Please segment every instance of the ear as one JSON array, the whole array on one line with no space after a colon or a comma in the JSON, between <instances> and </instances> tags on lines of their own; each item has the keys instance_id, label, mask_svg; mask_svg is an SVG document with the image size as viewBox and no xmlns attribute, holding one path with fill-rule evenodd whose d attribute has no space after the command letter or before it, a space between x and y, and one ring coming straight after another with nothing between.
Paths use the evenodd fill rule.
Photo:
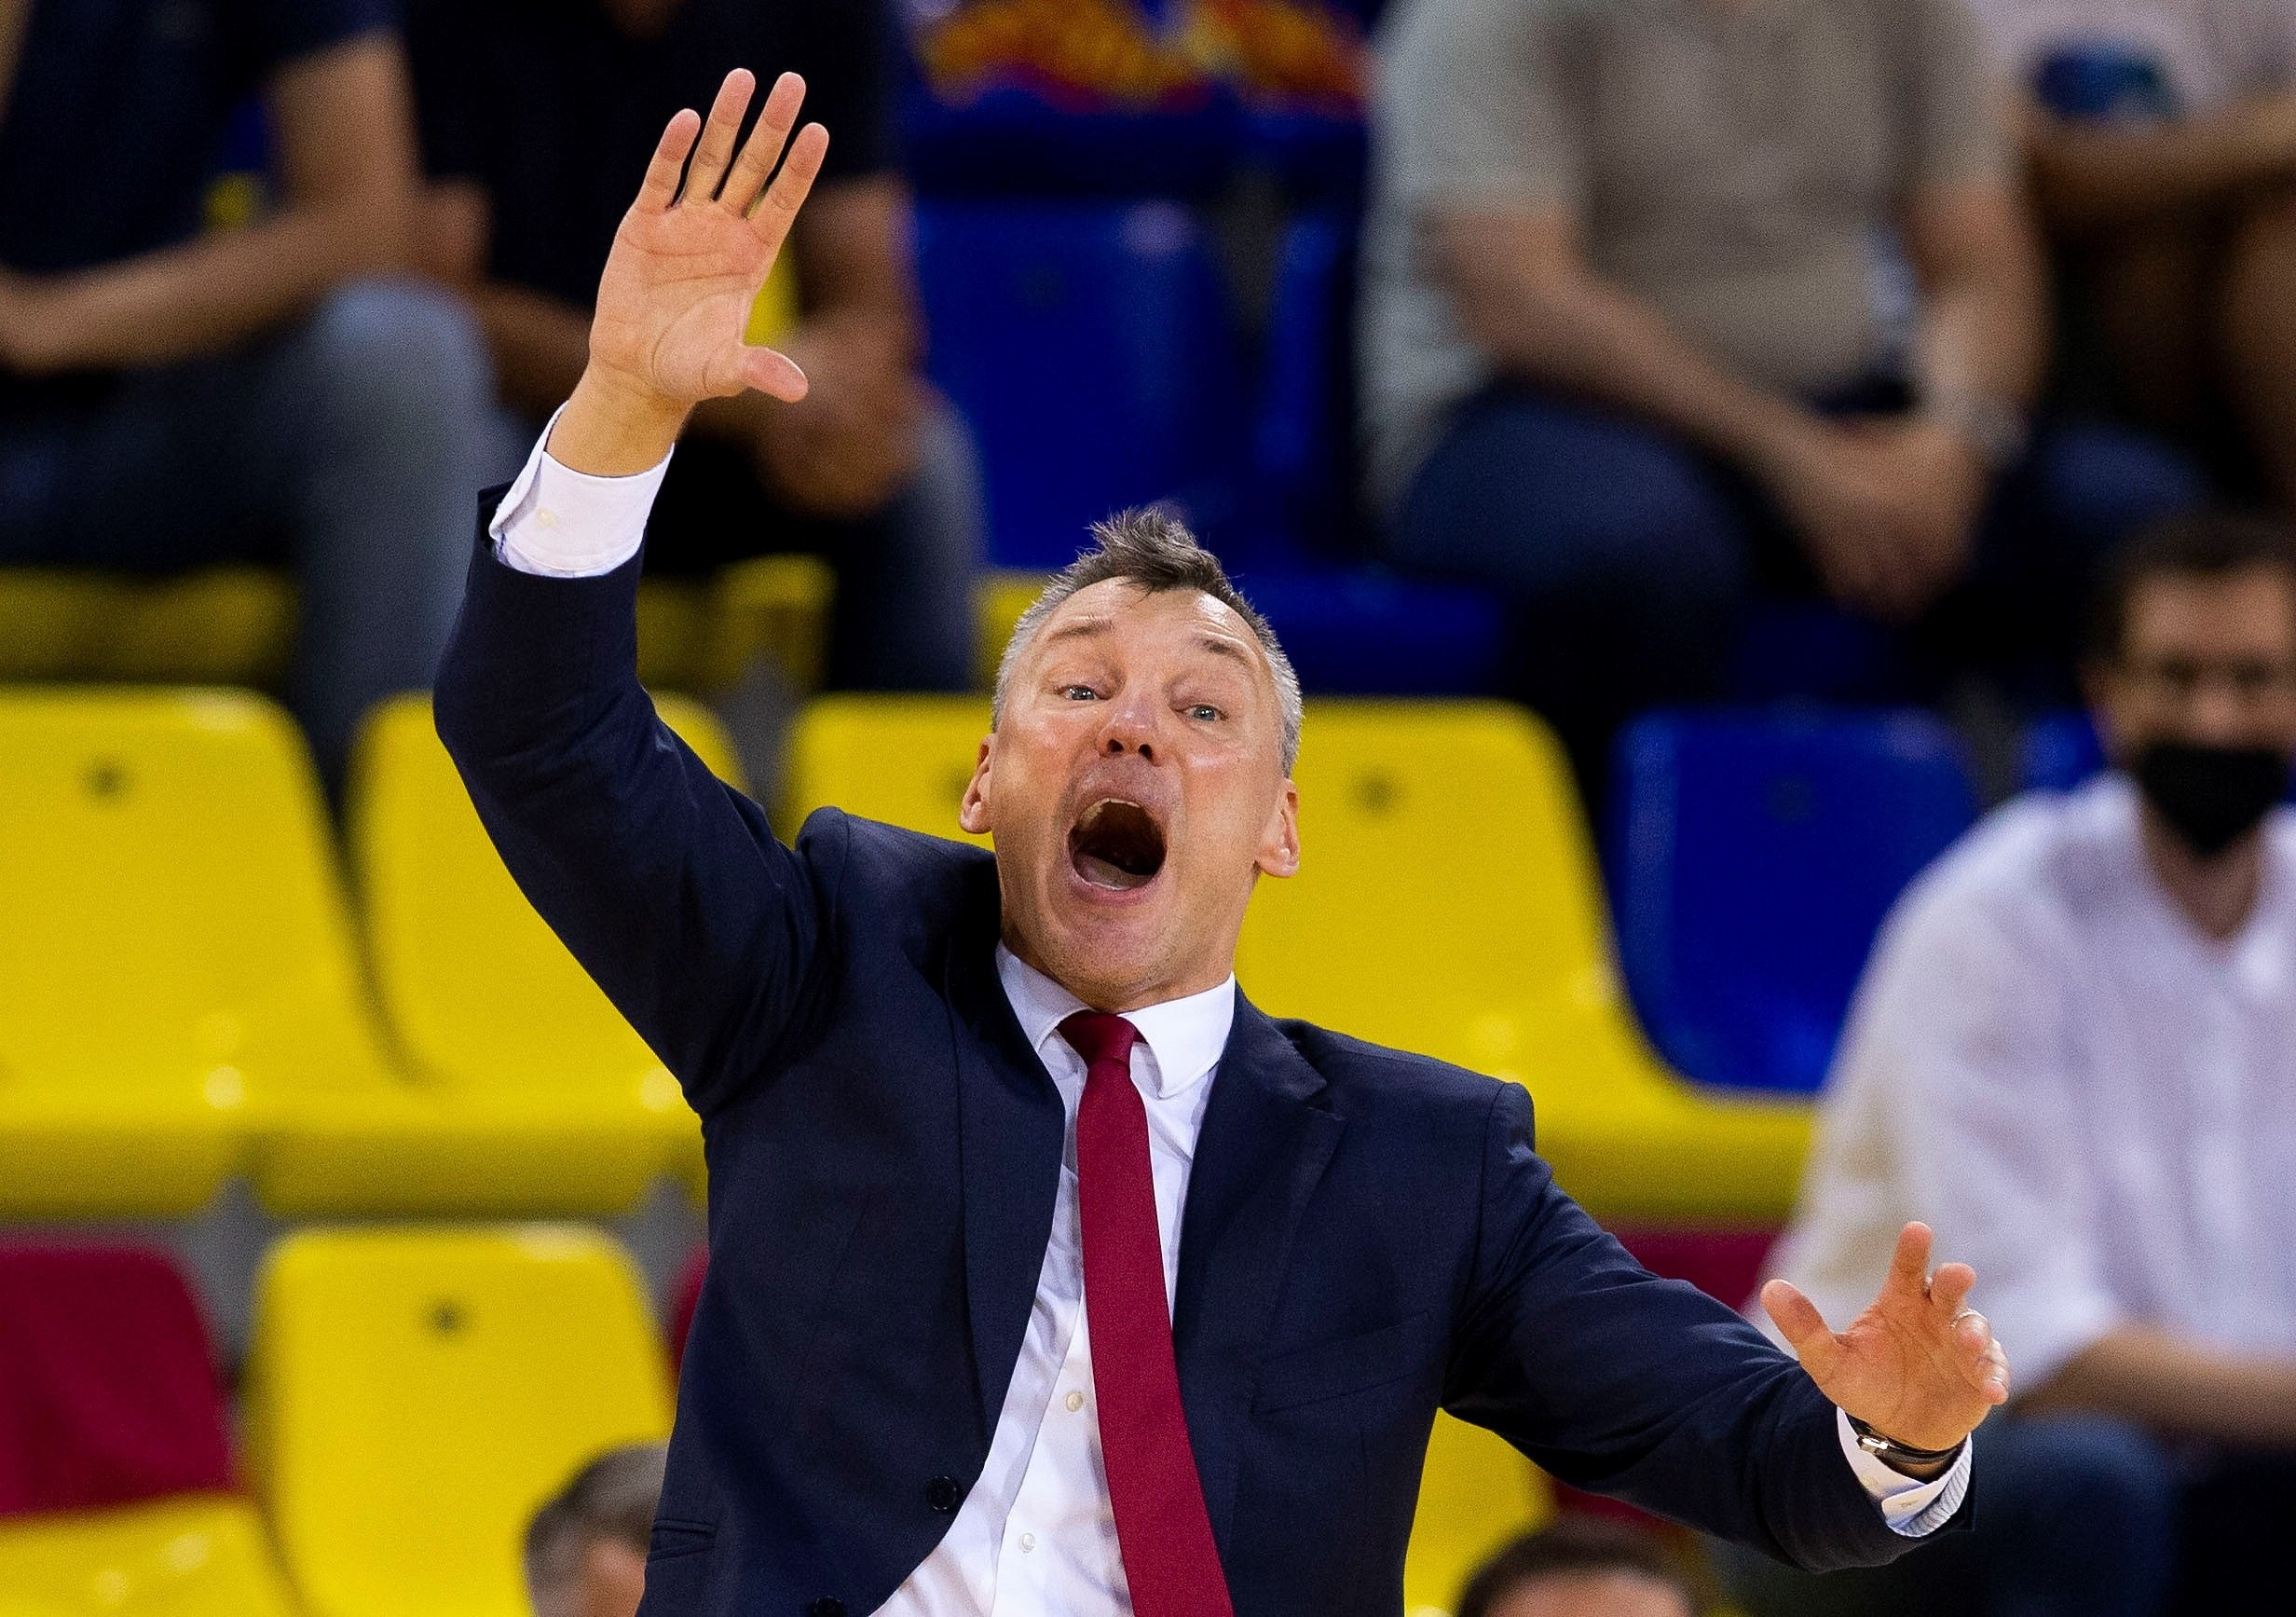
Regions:
<instances>
[{"instance_id":1,"label":"ear","mask_svg":"<svg viewBox=\"0 0 2296 1617\"><path fill-rule=\"evenodd\" d=\"M961 800L958 817L961 828L969 834L979 835L991 832L988 800L992 746L995 738L992 733L980 743L975 769Z\"/></svg>"},{"instance_id":2,"label":"ear","mask_svg":"<svg viewBox=\"0 0 2296 1617\"><path fill-rule=\"evenodd\" d=\"M1287 778L1282 784L1278 800L1272 814L1255 861L1258 870L1268 876L1287 878L1296 873L1300 863L1300 843L1298 830L1298 792L1294 783Z\"/></svg>"}]
</instances>

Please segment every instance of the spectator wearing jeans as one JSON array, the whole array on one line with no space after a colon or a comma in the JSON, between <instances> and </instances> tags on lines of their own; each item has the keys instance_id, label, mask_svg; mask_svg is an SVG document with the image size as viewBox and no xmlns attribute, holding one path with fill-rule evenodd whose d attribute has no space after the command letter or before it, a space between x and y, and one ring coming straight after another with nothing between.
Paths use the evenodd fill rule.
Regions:
<instances>
[{"instance_id":1,"label":"spectator wearing jeans","mask_svg":"<svg viewBox=\"0 0 2296 1617\"><path fill-rule=\"evenodd\" d=\"M2015 1401L1976 1436L1986 1481L1974 1532L1920 1550L1883 1574L1810 1579L1745 1562L1743 1595L1756 1615L1968 1611L1977 1617L2145 1617L2163 1610L2217 1617L2288 1610L2287 1523L2296 1516L2296 812L2277 805L2296 754L2296 550L2274 528L2213 516L2187 519L2143 538L2111 569L2087 684L2113 770L2070 793L2034 793L1997 812L1918 881L1887 924L1862 985L1831 1082L1796 1221L1773 1262L1823 1308L1850 1302L1906 1208L1924 1208L1942 1252L1986 1275L1985 1311L2019 1366Z\"/></svg>"},{"instance_id":2,"label":"spectator wearing jeans","mask_svg":"<svg viewBox=\"0 0 2296 1617\"><path fill-rule=\"evenodd\" d=\"M2244 436L2282 506L2296 505L2296 5L2287 0L1976 0L2005 66L2028 93L2027 134L2043 220L2079 273L2122 400L2157 426L2199 439ZM2218 432L2228 413L2238 430Z\"/></svg>"},{"instance_id":3,"label":"spectator wearing jeans","mask_svg":"<svg viewBox=\"0 0 2296 1617\"><path fill-rule=\"evenodd\" d=\"M361 713L379 695L429 683L458 602L488 392L484 349L455 302L414 281L387 279L404 256L417 173L402 55L383 0L37 0L0 8L0 565L89 567L162 574L224 561L292 560L300 578L301 630L290 692L326 771L336 776ZM226 122L256 93L269 112L279 206L245 229L202 234L203 202Z\"/></svg>"},{"instance_id":4,"label":"spectator wearing jeans","mask_svg":"<svg viewBox=\"0 0 2296 1617\"><path fill-rule=\"evenodd\" d=\"M1559 722L1583 764L1626 712L1714 689L1750 587L1817 583L1847 607L1892 623L1922 623L1950 653L2013 648L2070 662L2070 620L2088 558L2139 521L2194 501L2197 477L2179 460L2125 433L2028 422L2043 351L2043 291L1980 34L1957 0L1424 0L1390 12L1380 49L1360 344L1370 471L1394 561L1412 570L1496 582L1524 608L1523 693Z\"/></svg>"},{"instance_id":5,"label":"spectator wearing jeans","mask_svg":"<svg viewBox=\"0 0 2296 1617\"><path fill-rule=\"evenodd\" d=\"M737 66L805 76L808 112L832 133L827 166L789 243L798 274L800 323L772 340L806 372L812 391L794 407L753 394L706 403L695 415L649 526L649 570L695 574L761 552L812 551L836 569L829 678L844 688L966 689L974 673L973 587L980 540L977 480L964 430L919 374L922 342L890 90L898 48L884 0L609 0L558 6L525 0L417 0L410 22L428 163L435 181L426 250L435 272L470 291L494 354L506 408L495 476L512 478L548 412L569 394L585 363L593 297L616 231L667 119L681 107L707 108L724 74Z\"/></svg>"}]
</instances>

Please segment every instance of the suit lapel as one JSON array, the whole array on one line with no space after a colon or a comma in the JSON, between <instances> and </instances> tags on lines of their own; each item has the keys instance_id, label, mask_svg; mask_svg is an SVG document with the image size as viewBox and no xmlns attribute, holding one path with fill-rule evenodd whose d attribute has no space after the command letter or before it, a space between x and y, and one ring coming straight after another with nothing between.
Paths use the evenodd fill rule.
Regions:
<instances>
[{"instance_id":1,"label":"suit lapel","mask_svg":"<svg viewBox=\"0 0 2296 1617\"><path fill-rule=\"evenodd\" d=\"M1319 1103L1324 1082L1277 1026L1238 993L1235 1021L1201 1127L1184 1208L1175 1312L1175 1350L1191 1441L1216 1541L1225 1546L1237 1485L1241 1433L1249 1416L1260 1360L1297 1224L1336 1146L1345 1121Z\"/></svg>"},{"instance_id":2,"label":"suit lapel","mask_svg":"<svg viewBox=\"0 0 2296 1617\"><path fill-rule=\"evenodd\" d=\"M969 906L968 924L957 929L944 970L953 1025L958 1084L960 1168L967 1305L972 1351L983 1431L992 1433L1022 1345L1048 1242L1060 1171L1065 1117L1059 1093L1015 1017L993 967L1000 909L993 865L980 862L987 893Z\"/></svg>"}]
</instances>

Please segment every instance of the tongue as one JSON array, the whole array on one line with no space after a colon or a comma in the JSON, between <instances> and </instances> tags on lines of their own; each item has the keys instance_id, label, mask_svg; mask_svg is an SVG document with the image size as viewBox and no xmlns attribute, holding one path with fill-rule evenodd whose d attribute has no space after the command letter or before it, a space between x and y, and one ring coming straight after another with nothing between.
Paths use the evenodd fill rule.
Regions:
<instances>
[{"instance_id":1,"label":"tongue","mask_svg":"<svg viewBox=\"0 0 2296 1617\"><path fill-rule=\"evenodd\" d=\"M1128 871L1111 861L1090 853L1080 851L1073 856L1073 865L1086 881L1095 885L1114 890L1130 890L1145 884L1153 877Z\"/></svg>"}]
</instances>

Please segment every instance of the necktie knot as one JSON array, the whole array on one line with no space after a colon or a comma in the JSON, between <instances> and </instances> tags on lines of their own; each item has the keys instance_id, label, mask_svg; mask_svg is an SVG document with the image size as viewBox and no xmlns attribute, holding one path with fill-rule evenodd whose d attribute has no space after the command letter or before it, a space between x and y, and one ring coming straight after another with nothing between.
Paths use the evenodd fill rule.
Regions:
<instances>
[{"instance_id":1,"label":"necktie knot","mask_svg":"<svg viewBox=\"0 0 2296 1617\"><path fill-rule=\"evenodd\" d=\"M1123 1017L1108 1013L1083 1011L1072 1015L1059 1023L1059 1032L1085 1061L1088 1068L1103 1062L1114 1062L1128 1069L1129 1056L1140 1036L1137 1029Z\"/></svg>"}]
</instances>

